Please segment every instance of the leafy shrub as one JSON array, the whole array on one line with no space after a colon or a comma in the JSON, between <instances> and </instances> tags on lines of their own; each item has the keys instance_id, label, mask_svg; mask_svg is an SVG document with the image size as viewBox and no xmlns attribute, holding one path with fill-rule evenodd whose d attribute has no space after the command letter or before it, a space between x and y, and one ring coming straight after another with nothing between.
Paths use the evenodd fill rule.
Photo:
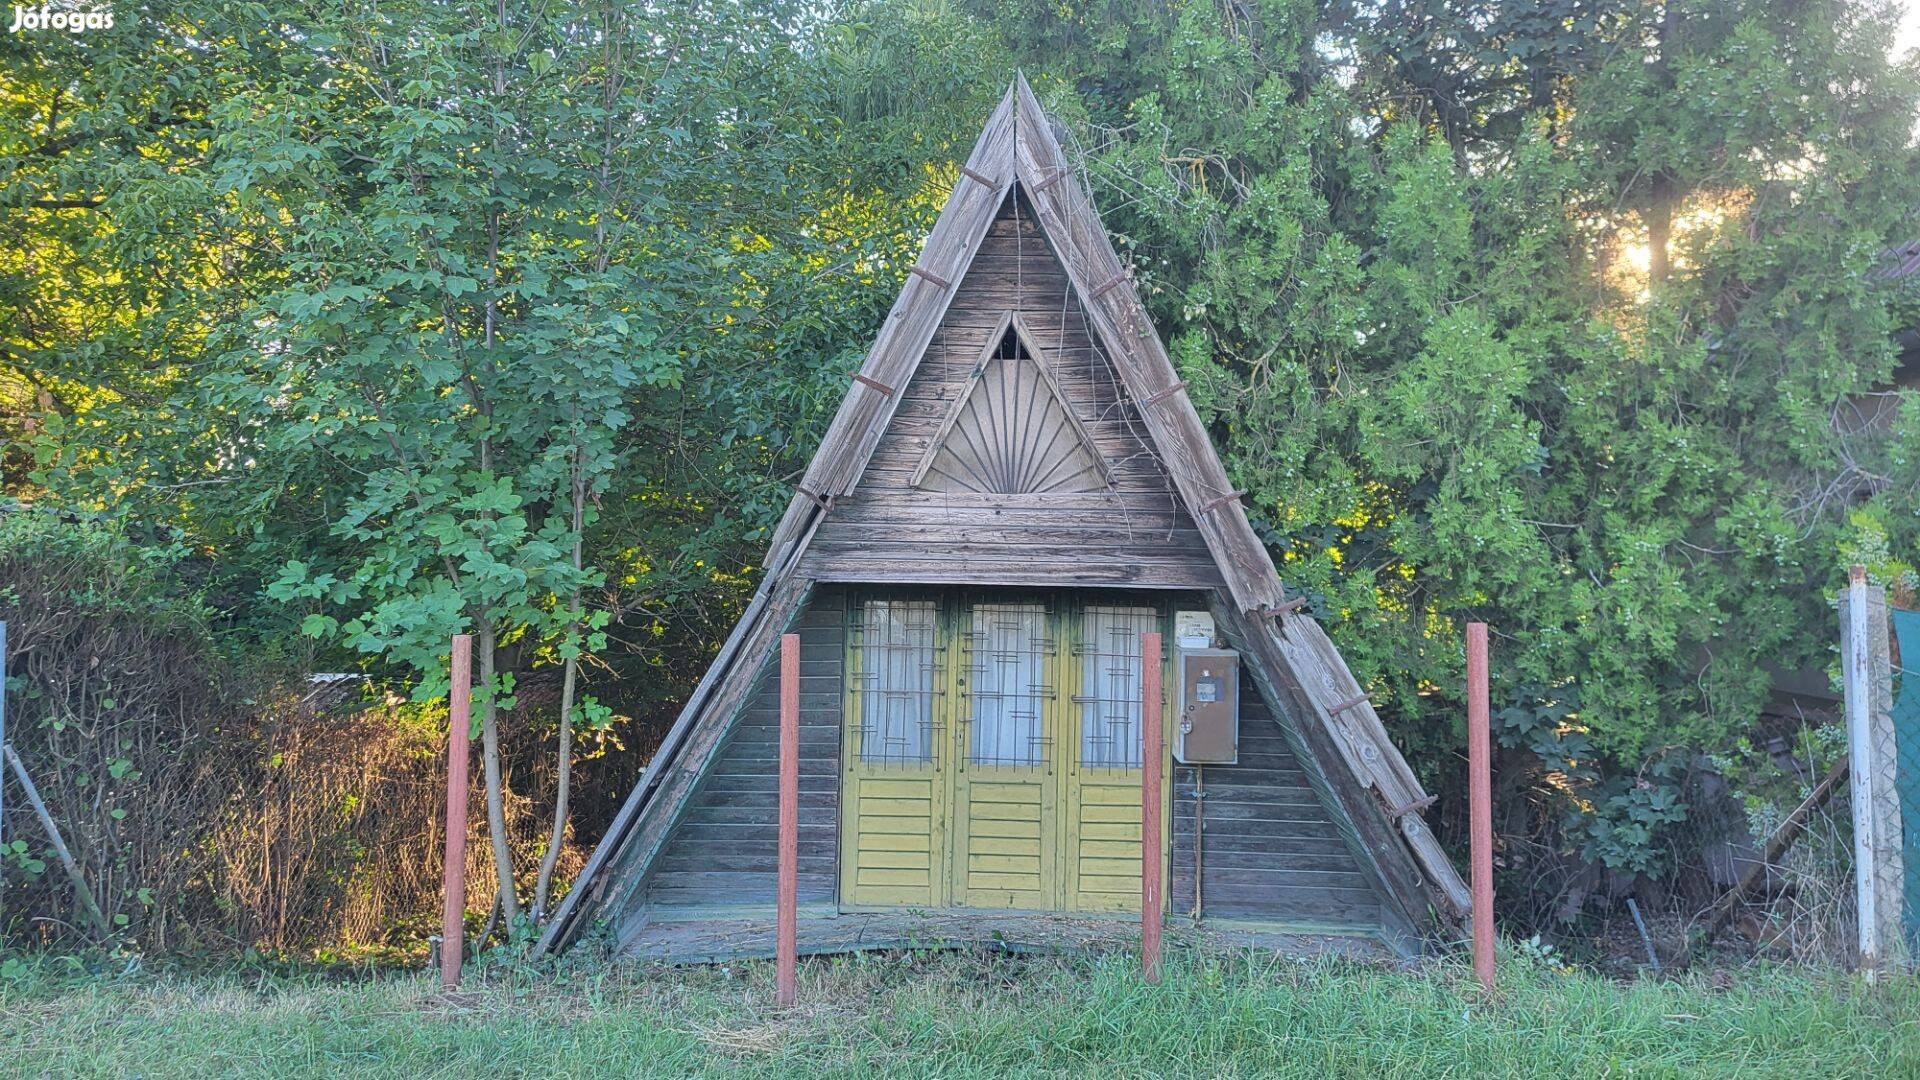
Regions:
<instances>
[{"instance_id":1,"label":"leafy shrub","mask_svg":"<svg viewBox=\"0 0 1920 1080\"><path fill-rule=\"evenodd\" d=\"M195 887L198 832L224 791L209 780L225 737L224 665L202 599L183 587L182 552L133 544L117 529L44 510L19 507L0 513L0 613L8 625L8 740L18 752L115 934L159 949L181 943L187 894ZM85 928L85 910L55 866L50 842L17 799L9 816L11 862L26 880L14 894L4 931L11 937L47 937Z\"/></svg>"}]
</instances>

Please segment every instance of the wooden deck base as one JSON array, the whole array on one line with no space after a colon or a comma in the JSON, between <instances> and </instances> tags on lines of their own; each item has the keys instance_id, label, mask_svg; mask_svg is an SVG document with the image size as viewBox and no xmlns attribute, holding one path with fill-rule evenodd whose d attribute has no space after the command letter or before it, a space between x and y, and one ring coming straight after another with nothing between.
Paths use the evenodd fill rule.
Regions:
<instances>
[{"instance_id":1,"label":"wooden deck base","mask_svg":"<svg viewBox=\"0 0 1920 1080\"><path fill-rule=\"evenodd\" d=\"M798 924L798 954L813 955L877 950L985 948L1010 953L1080 953L1139 948L1141 926L1137 918L1049 913L958 911L802 912ZM774 956L775 922L770 912L650 920L629 937L622 952L636 959L677 964L699 964ZM1185 920L1173 920L1165 930L1169 945L1197 944L1250 949L1299 957L1337 955L1370 960L1392 960L1397 954L1376 936L1363 932L1210 920L1198 927Z\"/></svg>"}]
</instances>

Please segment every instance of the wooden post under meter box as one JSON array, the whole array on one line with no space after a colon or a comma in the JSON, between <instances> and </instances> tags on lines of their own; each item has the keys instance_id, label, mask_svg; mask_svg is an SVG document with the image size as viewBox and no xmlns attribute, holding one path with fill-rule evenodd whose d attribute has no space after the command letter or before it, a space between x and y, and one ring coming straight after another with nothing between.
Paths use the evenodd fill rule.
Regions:
<instances>
[{"instance_id":1,"label":"wooden post under meter box","mask_svg":"<svg viewBox=\"0 0 1920 1080\"><path fill-rule=\"evenodd\" d=\"M1235 650L1183 648L1176 652L1175 676L1178 712L1174 746L1174 757L1182 764L1237 764L1239 720L1238 700L1240 655Z\"/></svg>"}]
</instances>

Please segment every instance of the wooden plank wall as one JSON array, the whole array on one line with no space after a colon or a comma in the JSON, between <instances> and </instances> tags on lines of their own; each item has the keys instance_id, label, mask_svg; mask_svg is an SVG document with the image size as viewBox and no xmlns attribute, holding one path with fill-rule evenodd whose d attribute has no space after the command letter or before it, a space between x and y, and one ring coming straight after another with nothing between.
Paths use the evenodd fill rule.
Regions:
<instances>
[{"instance_id":1,"label":"wooden plank wall","mask_svg":"<svg viewBox=\"0 0 1920 1080\"><path fill-rule=\"evenodd\" d=\"M1146 432L1110 361L1090 337L1083 312L1023 197L1009 198L979 249L880 442L857 488L833 504L801 563L801 573L830 581L1123 585L1165 588L1218 588L1223 581L1201 534L1179 501L1164 465L1140 437ZM912 488L912 475L1007 311L1018 313L1042 350L1061 391L1115 475L1115 490L1093 494L984 495L923 491Z\"/></svg>"},{"instance_id":2,"label":"wooden plank wall","mask_svg":"<svg viewBox=\"0 0 1920 1080\"><path fill-rule=\"evenodd\" d=\"M770 663L758 678L737 724L670 834L639 892L641 907L743 905L772 907L775 899L777 845L778 663ZM819 588L795 628L802 638L798 897L800 903L833 903L837 887L838 784L846 618L845 597L840 589ZM642 911L634 910L622 914L623 927Z\"/></svg>"},{"instance_id":3,"label":"wooden plank wall","mask_svg":"<svg viewBox=\"0 0 1920 1080\"><path fill-rule=\"evenodd\" d=\"M1350 844L1250 678L1242 674L1239 764L1204 766L1205 818L1201 865L1205 916L1266 919L1378 930L1383 922L1380 898L1352 852ZM1190 914L1194 907L1195 803L1195 766L1177 765L1174 770L1171 911L1177 915Z\"/></svg>"}]
</instances>

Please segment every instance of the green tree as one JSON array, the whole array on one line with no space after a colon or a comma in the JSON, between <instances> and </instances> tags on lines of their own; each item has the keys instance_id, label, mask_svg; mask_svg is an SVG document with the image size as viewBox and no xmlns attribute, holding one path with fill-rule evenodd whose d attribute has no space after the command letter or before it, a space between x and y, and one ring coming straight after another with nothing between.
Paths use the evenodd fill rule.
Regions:
<instances>
[{"instance_id":1,"label":"green tree","mask_svg":"<svg viewBox=\"0 0 1920 1080\"><path fill-rule=\"evenodd\" d=\"M6 224L53 254L8 262L8 287L42 301L13 309L2 377L36 454L31 479L10 476L11 491L100 512L214 552L215 594L261 647L296 625L333 664L353 657L427 700L444 692L447 636L467 628L479 637L481 730L495 858L509 911L518 899L503 823L497 725L514 703L515 675L541 663L562 669L555 821L531 888L535 918L544 911L566 819L572 732L608 716L578 689L613 627L622 671L657 671L709 651L751 583L755 533L778 515L809 435L824 424L905 266L893 258L929 224L950 178L940 165L973 137L971 113L935 121L901 105L934 90L891 62L905 51L950 85L972 75L963 52L913 17L822 25L813 11L779 3L672 5L179 6L84 44L35 55L7 99L22 122L6 192L19 205ZM125 95L148 84L156 105L132 110ZM73 315L36 335L36 313Z\"/></svg>"},{"instance_id":2,"label":"green tree","mask_svg":"<svg viewBox=\"0 0 1920 1080\"><path fill-rule=\"evenodd\" d=\"M408 0L396 5L175 4L81 38L0 40L0 434L8 493L122 518L130 537L206 552L208 601L256 648L305 647L437 696L450 633L481 637L483 738L503 901L517 903L495 744L520 676L544 665L563 673L556 759L566 776L575 728L606 723L592 677L611 664L634 695L671 699L704 661L752 584L759 544L842 393L991 103L1023 65L1085 156L1095 194L1292 590L1309 595L1418 763L1432 770L1457 743L1460 621L1494 623L1510 723L1503 736L1571 786L1591 855L1646 869L1648 804L1632 783L1680 748L1724 747L1755 718L1773 670L1823 663L1841 552L1904 575L1920 532L1920 408L1887 387L1895 334L1919 314L1908 287L1874 276L1879 252L1913 233L1915 68L1888 60L1889 12L1871 3L1317 3L1312 0L802 5L780 0L488 4ZM563 797L531 893L542 912L567 814ZM1838 423L1869 392L1894 423Z\"/></svg>"},{"instance_id":3,"label":"green tree","mask_svg":"<svg viewBox=\"0 0 1920 1080\"><path fill-rule=\"evenodd\" d=\"M1293 588L1310 594L1362 678L1391 700L1400 737L1430 769L1457 740L1458 623L1478 617L1494 625L1518 720L1506 738L1542 751L1542 772L1574 762L1587 822L1606 834L1611 794L1669 748L1728 748L1760 712L1773 670L1824 663L1850 508L1864 504L1911 551L1920 484L1911 393L1899 424L1867 431L1834 423L1859 394L1886 389L1904 292L1874 277L1878 254L1913 230L1915 68L1889 60L1890 11L1872 3L1535 5L1440 2L1355 6L1282 0L1232 5L1107 3L975 5L1078 132L1107 221L1133 253L1157 318ZM1647 854L1595 843L1589 853L1629 864Z\"/></svg>"},{"instance_id":4,"label":"green tree","mask_svg":"<svg viewBox=\"0 0 1920 1080\"><path fill-rule=\"evenodd\" d=\"M309 26L327 79L261 86L227 105L252 122L234 127L227 186L299 211L282 237L292 256L289 286L261 305L245 369L231 381L234 408L250 401L270 455L285 460L313 447L357 478L328 486L333 557L291 561L271 594L320 602L305 628L416 669L418 695L439 694L446 638L465 626L476 632L488 812L505 916L518 916L512 850L507 846L498 747L498 720L514 689L500 650L551 639L566 669L560 773L565 777L577 665L608 616L585 614L581 590L602 578L585 558L583 536L625 455L634 396L682 381L687 359L675 338L729 303L729 224L747 203L712 179L773 172L803 149L761 117L785 86L790 14L776 6L694 5L662 9L625 4L532 6L425 4ZM542 905L565 821L557 817L535 898Z\"/></svg>"}]
</instances>

